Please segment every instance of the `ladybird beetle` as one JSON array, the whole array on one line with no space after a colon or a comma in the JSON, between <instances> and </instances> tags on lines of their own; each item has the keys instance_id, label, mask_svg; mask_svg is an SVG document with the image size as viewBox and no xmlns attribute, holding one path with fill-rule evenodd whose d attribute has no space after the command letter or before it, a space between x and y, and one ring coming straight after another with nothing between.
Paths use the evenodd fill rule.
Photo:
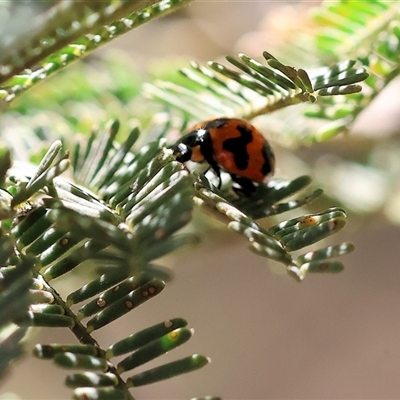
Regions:
<instances>
[{"instance_id":1,"label":"ladybird beetle","mask_svg":"<svg viewBox=\"0 0 400 400\"><path fill-rule=\"evenodd\" d=\"M235 183L233 187L235 191L250 195L256 188L253 182L262 182L274 173L275 165L275 156L270 146L265 138L254 126L243 120L231 118L219 118L198 123L192 129L171 147L177 160L183 163L189 161L198 162L207 162L216 175L219 181L218 188L222 187L220 173L221 169L229 173Z\"/></svg>"}]
</instances>

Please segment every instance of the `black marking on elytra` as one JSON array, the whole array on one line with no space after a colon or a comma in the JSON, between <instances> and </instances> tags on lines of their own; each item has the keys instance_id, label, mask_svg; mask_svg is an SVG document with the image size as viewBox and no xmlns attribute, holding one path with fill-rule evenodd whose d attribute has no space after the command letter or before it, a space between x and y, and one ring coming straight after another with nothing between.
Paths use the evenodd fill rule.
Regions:
<instances>
[{"instance_id":1,"label":"black marking on elytra","mask_svg":"<svg viewBox=\"0 0 400 400\"><path fill-rule=\"evenodd\" d=\"M232 152L234 157L234 161L236 166L239 170L244 170L248 167L249 161L249 155L246 148L247 144L251 142L253 138L252 131L244 125L239 125L235 128L240 132L240 137L234 138L226 139L223 144L223 149Z\"/></svg>"},{"instance_id":2,"label":"black marking on elytra","mask_svg":"<svg viewBox=\"0 0 400 400\"><path fill-rule=\"evenodd\" d=\"M270 149L268 145L267 144L263 147L262 151L264 162L261 169L261 173L265 176L269 175L273 171L274 167L274 156Z\"/></svg>"}]
</instances>

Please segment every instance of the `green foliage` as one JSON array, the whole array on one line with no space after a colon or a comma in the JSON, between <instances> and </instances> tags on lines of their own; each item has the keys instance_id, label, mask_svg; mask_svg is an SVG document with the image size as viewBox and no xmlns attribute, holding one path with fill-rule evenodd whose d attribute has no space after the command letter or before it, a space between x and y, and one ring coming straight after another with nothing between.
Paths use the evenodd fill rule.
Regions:
<instances>
[{"instance_id":1,"label":"green foliage","mask_svg":"<svg viewBox=\"0 0 400 400\"><path fill-rule=\"evenodd\" d=\"M215 62L210 62L207 69L195 63L191 63L191 69L183 69L182 73L197 84L197 89L183 88L167 82L158 82L156 86L147 85L147 92L149 96L178 108L192 117L200 119L213 115L239 116L248 119L292 105L304 102L314 103L319 96L327 96L359 92L361 87L355 84L365 79L368 75L364 69L354 69L355 61L342 62L330 67L310 78L306 71L302 69L297 69L283 64L270 54L265 51L263 55L268 64L265 65L243 54L238 54L239 60L227 56L227 60L243 72L238 72ZM224 103L220 102L223 97ZM199 88L204 89L199 92Z\"/></svg>"},{"instance_id":2,"label":"green foliage","mask_svg":"<svg viewBox=\"0 0 400 400\"><path fill-rule=\"evenodd\" d=\"M142 2L122 1L114 1L108 0L101 3L90 1L85 1L66 3L59 1L48 12L32 8L35 12L33 24L36 28L34 32L21 30L15 35L7 31L5 39L6 46L0 46L0 62L2 66L0 73L0 83L5 87L0 93L0 98L8 102L35 84L74 61L81 58L100 46L138 26L156 17L162 16L190 0L167 0L161 1L153 0L146 3L150 6L143 8ZM23 24L28 22L21 17L17 24ZM35 67L34 72L29 68Z\"/></svg>"},{"instance_id":3,"label":"green foliage","mask_svg":"<svg viewBox=\"0 0 400 400\"><path fill-rule=\"evenodd\" d=\"M300 177L292 181L274 180L264 187L259 188L252 199L258 206L254 210L254 203L245 202L244 199L232 199L232 195L225 195L212 187L205 177L198 175L198 179L193 186L200 201L199 205L213 213L218 212L226 217L228 227L244 236L250 242L249 249L257 254L274 260L284 264L289 274L299 281L303 280L307 272L340 272L343 268L342 262L330 261L331 258L346 254L355 248L350 242L305 253L294 259L291 252L299 250L335 233L345 226L346 212L342 209L329 209L324 212L316 214L309 214L283 222L266 229L252 219L275 215L295 209L309 203L322 194L322 190L315 190L312 194L297 200L293 200L286 203L278 203L279 201L292 195L310 183L310 178L306 176ZM230 196L233 203L227 202Z\"/></svg>"},{"instance_id":4,"label":"green foliage","mask_svg":"<svg viewBox=\"0 0 400 400\"><path fill-rule=\"evenodd\" d=\"M35 290L29 281L25 284L26 296L19 297L26 302L25 312L20 316L10 315L11 322L22 328L28 326L69 327L83 345L68 346L60 345L37 346L34 353L40 358L52 358L57 365L67 368L102 371L102 375L76 374L67 377L66 384L75 388L75 399L93 395L93 389L83 389L82 386L98 387L98 397L131 398L127 388L132 385L138 386L199 368L208 362L207 357L196 355L187 357L170 365L132 376L123 382L120 375L172 349L190 338L190 330L179 326L181 320L168 321L163 324L167 331L160 333L160 327L151 340L136 347L135 360L111 368L108 359L114 355L101 349L90 334L132 310L160 293L164 286L165 273L154 265L152 260L194 241L191 234L173 235L190 220L192 205L191 178L180 163L173 160L171 152L164 149L159 141L150 143L138 153L132 153L132 147L138 137L137 129L133 130L124 146L119 146L115 141L119 123L114 123L100 134L94 133L85 147L77 146L73 163L77 180L86 183L86 187L98 191L96 196L57 176L70 164L60 153L61 147L59 142L52 145L34 173L16 184L17 176L10 173L7 178L14 194L8 201L8 217L17 206L29 200L27 215L14 220L9 234L14 240L17 258L28 257L36 262L29 265L35 284ZM65 302L52 287L52 281L82 265L87 269L91 265L102 275L70 294ZM10 286L4 293L6 303L19 287ZM71 305L84 302L76 313L71 311ZM169 327L175 326L179 325L169 333ZM5 274L10 267L3 267ZM81 321L90 317L84 325ZM131 351L125 346L124 353Z\"/></svg>"},{"instance_id":5,"label":"green foliage","mask_svg":"<svg viewBox=\"0 0 400 400\"><path fill-rule=\"evenodd\" d=\"M3 266L9 258L14 260L14 265L10 265L6 267L2 267L0 273L0 322L0 376L7 372L11 362L23 354L23 340L27 331L25 327L14 324L14 322L22 319L28 312L28 308L31 301L29 290L32 285L32 281L31 270L33 266L33 260L27 258L18 260L13 253L13 244L11 239L2 233L0 240L1 260Z\"/></svg>"},{"instance_id":6,"label":"green foliage","mask_svg":"<svg viewBox=\"0 0 400 400\"><path fill-rule=\"evenodd\" d=\"M4 106L42 80L45 96L22 97L0 124L1 135L18 160L12 162L10 149L0 148L0 262L0 377L9 369L12 361L21 356L28 327L56 327L70 329L77 339L73 344L36 344L33 353L37 358L53 360L58 367L75 370L67 376L65 383L74 390L74 399L133 399L130 388L148 384L201 368L209 362L209 357L195 354L139 372L134 370L187 342L193 334L185 319L174 318L144 329L125 338L113 338L113 343L105 348L91 335L159 294L172 274L156 263L158 258L198 241L196 236L179 231L190 222L194 204L249 240L249 250L282 264L289 275L302 282L307 273L338 273L345 267L335 259L354 250L351 243L314 246L344 228L348 213L341 207L330 207L321 212L310 212L306 207L323 194L323 190L315 187L303 193L313 180L307 174L291 179L275 178L259 186L252 197L240 197L231 191L231 182L224 176L221 190L214 187L212 176L195 171L191 173L173 157L165 138L193 121L219 115L262 119L266 114L301 103L295 124L291 118L276 117L278 130L270 129L273 141L287 147L325 141L349 129L358 114L398 72L399 25L396 19L398 7L382 1L327 3L313 15L321 26L312 38L311 50L322 64L316 69L293 68L265 51L262 62L239 53L238 58L226 57L234 68L212 61L205 67L195 63L181 71L187 83L156 82L145 85L144 93L168 106L164 120L154 113L155 106L140 97L139 77L125 81L127 63L121 59L105 61L100 77L112 70L113 81L98 79L90 85L79 69L61 72L46 86L50 75L127 31L177 8L188 0L162 0L143 3L127 1L57 1L40 5L31 2L32 30L13 30L9 23L0 28L4 39L0 46L0 96ZM123 125L131 127L121 134L120 123L114 119L104 128L94 128L70 110L88 110L91 106L101 127L100 111L110 106L101 117L120 113ZM87 280L64 297L55 290L53 282L74 271ZM2 12L14 13L11 22L24 27L26 16L15 2L6 2ZM137 103L141 105L134 117L144 122L144 129L128 118ZM278 222L281 213L297 211L299 216ZM312 120L321 122L317 130L303 128ZM99 63L79 66L90 71L99 70ZM57 78L63 90L56 92ZM203 400L218 400L209 396Z\"/></svg>"},{"instance_id":7,"label":"green foliage","mask_svg":"<svg viewBox=\"0 0 400 400\"><path fill-rule=\"evenodd\" d=\"M400 41L398 16L399 10L396 4L383 1L373 1L368 3L340 1L335 3L325 2L325 7L313 9L312 16L318 27L312 40L321 62L338 62L342 56L355 58L369 71L369 77L364 81L368 88L361 93L348 99L345 104L341 101L338 105L330 99L309 111L307 116L326 119L332 121L321 134L327 134L348 131L350 124L372 99L399 73L399 55Z\"/></svg>"}]
</instances>

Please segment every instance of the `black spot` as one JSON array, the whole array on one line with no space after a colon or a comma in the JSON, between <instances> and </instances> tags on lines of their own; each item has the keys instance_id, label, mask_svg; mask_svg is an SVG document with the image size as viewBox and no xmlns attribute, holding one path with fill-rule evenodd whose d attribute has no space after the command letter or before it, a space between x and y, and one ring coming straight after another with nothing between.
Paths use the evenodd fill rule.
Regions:
<instances>
[{"instance_id":1,"label":"black spot","mask_svg":"<svg viewBox=\"0 0 400 400\"><path fill-rule=\"evenodd\" d=\"M263 158L264 158L264 162L261 169L261 173L265 176L270 174L273 173L274 167L275 158L273 153L271 149L268 145L269 144L265 144L262 150Z\"/></svg>"},{"instance_id":2,"label":"black spot","mask_svg":"<svg viewBox=\"0 0 400 400\"><path fill-rule=\"evenodd\" d=\"M229 151L233 154L236 167L240 170L244 170L248 167L249 161L249 155L246 148L247 144L251 142L253 138L251 130L244 125L238 125L236 129L242 134L238 137L225 140L223 144L223 149Z\"/></svg>"}]
</instances>

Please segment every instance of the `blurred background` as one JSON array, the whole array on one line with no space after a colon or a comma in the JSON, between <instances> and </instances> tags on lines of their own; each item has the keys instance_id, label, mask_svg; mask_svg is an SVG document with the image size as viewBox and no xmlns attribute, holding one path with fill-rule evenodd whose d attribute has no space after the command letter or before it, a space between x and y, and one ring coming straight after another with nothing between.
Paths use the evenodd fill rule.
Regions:
<instances>
[{"instance_id":1,"label":"blurred background","mask_svg":"<svg viewBox=\"0 0 400 400\"><path fill-rule=\"evenodd\" d=\"M350 240L356 245L356 251L343 259L346 269L338 275L311 275L299 284L285 274L283 268L247 251L246 241L217 223L204 232L202 245L159 262L172 268L176 276L160 296L93 336L106 346L117 339L166 319L183 316L195 331L194 337L184 346L165 356L166 362L195 352L211 356L212 363L199 371L132 391L136 399L188 399L195 396L216 395L226 400L243 399L327 399L399 398L400 344L400 323L398 318L400 273L398 264L399 220L389 218L390 208L383 212L377 205L392 183L383 181L380 192L371 190L369 184L382 181L375 175L364 175L359 179L344 168L340 175L323 176L328 186L333 184L327 179L352 179L345 187L356 191L353 203L366 198L366 207L376 207L376 211L365 214L351 208L347 227L329 240L329 244ZM102 52L124 51L141 70L155 69L169 59L184 58L205 62L242 52L255 57L285 43L285 32L296 27L309 8L318 5L318 1L291 2L243 1L196 1L168 17L153 21L108 45ZM319 151L328 147L342 154L347 144L365 149L375 145L376 137L381 138L380 146L390 146L392 156L400 158L399 147L391 145L398 140L400 104L398 100L399 83L394 81L358 121L353 134L356 139L339 140L310 148L295 149L296 155L304 160L315 159ZM44 361L24 359L5 382L1 392L13 391L23 399L70 399L71 391L63 386L65 372ZM37 340L46 343L61 341L59 331L44 330L39 333ZM299 174L290 163L283 165L278 158L278 177L295 176ZM390 203L394 214L398 213L398 199ZM65 333L65 342L74 341L72 334ZM326 168L326 159L316 164ZM43 373L47 371L47 382L43 384ZM319 169L311 171L318 180ZM338 187L344 185L345 180L338 180Z\"/></svg>"}]
</instances>

